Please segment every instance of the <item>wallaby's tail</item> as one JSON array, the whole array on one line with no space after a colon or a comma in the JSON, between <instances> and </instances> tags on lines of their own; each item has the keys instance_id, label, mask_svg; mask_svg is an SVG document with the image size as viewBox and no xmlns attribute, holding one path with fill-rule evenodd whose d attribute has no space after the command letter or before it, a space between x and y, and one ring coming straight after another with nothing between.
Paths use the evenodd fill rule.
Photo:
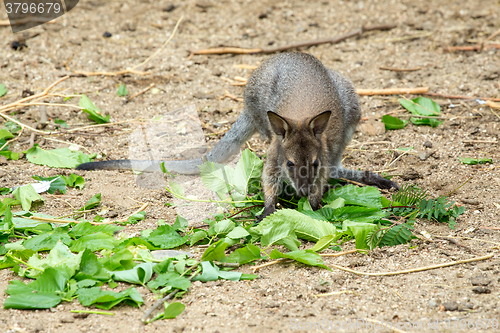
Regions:
<instances>
[{"instance_id":1,"label":"wallaby's tail","mask_svg":"<svg viewBox=\"0 0 500 333\"><path fill-rule=\"evenodd\" d=\"M251 118L244 111L230 129L213 149L205 155L206 160L219 163L223 163L227 161L238 152L241 146L255 133L256 129ZM161 171L160 165L163 161L147 160L109 160L111 161L90 162L81 164L75 169L80 170L128 170L132 169L136 171L149 172ZM185 174L200 174L198 166L203 163L202 157L197 159L164 161L165 168L170 172Z\"/></svg>"}]
</instances>

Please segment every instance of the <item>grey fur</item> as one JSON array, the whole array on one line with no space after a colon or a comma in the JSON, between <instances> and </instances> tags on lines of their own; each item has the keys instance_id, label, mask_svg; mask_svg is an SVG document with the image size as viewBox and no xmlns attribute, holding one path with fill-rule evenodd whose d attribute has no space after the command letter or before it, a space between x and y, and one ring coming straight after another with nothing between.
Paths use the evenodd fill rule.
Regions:
<instances>
[{"instance_id":1,"label":"grey fur","mask_svg":"<svg viewBox=\"0 0 500 333\"><path fill-rule=\"evenodd\" d=\"M262 138L271 142L263 175L265 206L264 216L272 213L283 181L290 183L300 195L309 195L311 206L315 209L319 206L329 178L344 178L383 188L399 187L395 183L370 172L345 169L341 163L343 151L351 139L361 115L358 97L350 81L338 73L323 66L319 60L310 55L302 53L282 53L265 60L260 67L256 69L248 81L245 91L245 107L239 118L212 151L205 155L206 160L219 163L223 163L238 152L240 148L255 132L259 132ZM91 162L80 165L77 169L130 169L148 171L158 171L161 161L137 161L121 160L117 161ZM165 161L165 166L169 171L185 174L199 174L198 166L203 163L201 159L174 161ZM313 125L322 113L327 122L317 120L324 127ZM297 173L296 167L305 168L306 177ZM276 128L282 129L276 133Z\"/></svg>"}]
</instances>

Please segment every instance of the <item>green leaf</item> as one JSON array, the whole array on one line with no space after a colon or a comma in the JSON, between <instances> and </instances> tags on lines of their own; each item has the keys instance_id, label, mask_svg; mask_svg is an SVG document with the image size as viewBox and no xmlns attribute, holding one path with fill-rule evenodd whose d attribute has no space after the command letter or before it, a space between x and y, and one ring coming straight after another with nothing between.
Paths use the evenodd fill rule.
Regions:
<instances>
[{"instance_id":1,"label":"green leaf","mask_svg":"<svg viewBox=\"0 0 500 333\"><path fill-rule=\"evenodd\" d=\"M11 132L6 129L0 129L0 140L3 139L7 139L5 140L12 139L14 136Z\"/></svg>"},{"instance_id":2,"label":"green leaf","mask_svg":"<svg viewBox=\"0 0 500 333\"><path fill-rule=\"evenodd\" d=\"M413 118L413 117L409 119L413 124L418 125L427 125L433 127L433 128L438 126L444 122L433 118Z\"/></svg>"},{"instance_id":3,"label":"green leaf","mask_svg":"<svg viewBox=\"0 0 500 333\"><path fill-rule=\"evenodd\" d=\"M309 250L316 252L320 252L327 248L335 239L335 235L327 235L323 237Z\"/></svg>"},{"instance_id":4,"label":"green leaf","mask_svg":"<svg viewBox=\"0 0 500 333\"><path fill-rule=\"evenodd\" d=\"M252 244L247 244L245 247L238 249L233 252L227 257L219 261L223 262L234 263L238 263L242 265L262 258L260 254L260 248Z\"/></svg>"},{"instance_id":5,"label":"green leaf","mask_svg":"<svg viewBox=\"0 0 500 333\"><path fill-rule=\"evenodd\" d=\"M239 239L244 238L250 235L248 231L244 228L240 226L236 227L230 232L225 236L232 239Z\"/></svg>"},{"instance_id":6,"label":"green leaf","mask_svg":"<svg viewBox=\"0 0 500 333\"><path fill-rule=\"evenodd\" d=\"M306 265L319 267L332 270L324 264L321 256L311 250L299 250L286 253L282 253L274 248L270 254L270 258L273 259L285 258L290 259L306 264Z\"/></svg>"},{"instance_id":7,"label":"green leaf","mask_svg":"<svg viewBox=\"0 0 500 333\"><path fill-rule=\"evenodd\" d=\"M88 200L85 204L79 211L82 211L89 210L96 207L100 204L101 200L101 193L97 193Z\"/></svg>"},{"instance_id":8,"label":"green leaf","mask_svg":"<svg viewBox=\"0 0 500 333\"><path fill-rule=\"evenodd\" d=\"M469 158L459 158L459 161L464 164L471 165L491 163L493 163L492 159L490 158L483 158L479 159Z\"/></svg>"},{"instance_id":9,"label":"green leaf","mask_svg":"<svg viewBox=\"0 0 500 333\"><path fill-rule=\"evenodd\" d=\"M238 272L230 271L221 271L216 265L212 265L209 261L202 261L201 263L202 269L202 273L194 278L193 281L200 281L205 282L218 280L219 278L234 281L239 281L241 277L242 273Z\"/></svg>"},{"instance_id":10,"label":"green leaf","mask_svg":"<svg viewBox=\"0 0 500 333\"><path fill-rule=\"evenodd\" d=\"M16 188L13 192L13 196L21 202L21 205L24 211L29 211L33 202L38 201L44 201L44 198L39 195L35 190L31 184L30 184Z\"/></svg>"},{"instance_id":11,"label":"green leaf","mask_svg":"<svg viewBox=\"0 0 500 333\"><path fill-rule=\"evenodd\" d=\"M204 185L209 189L217 193L220 198L224 199L226 194L230 193L234 188L234 170L228 166L208 161L199 166L200 171L201 179Z\"/></svg>"},{"instance_id":12,"label":"green leaf","mask_svg":"<svg viewBox=\"0 0 500 333\"><path fill-rule=\"evenodd\" d=\"M50 267L58 269L61 269L61 267L65 267L70 270L69 276L72 276L78 268L80 263L83 252L76 255L71 252L65 244L58 242L50 251L47 257L42 259L38 258L38 255L34 255L28 259L28 265L39 269L44 270ZM34 269L30 269L26 275L31 278L35 278L42 273L38 270Z\"/></svg>"},{"instance_id":13,"label":"green leaf","mask_svg":"<svg viewBox=\"0 0 500 333\"><path fill-rule=\"evenodd\" d=\"M160 226L155 230L147 237L140 237L150 242L154 245L159 247L162 249L169 249L174 248L180 246L184 244L188 241L189 237L187 236L181 236L177 233L175 229L169 225Z\"/></svg>"},{"instance_id":14,"label":"green leaf","mask_svg":"<svg viewBox=\"0 0 500 333\"><path fill-rule=\"evenodd\" d=\"M103 123L109 123L109 117L110 119L109 113L105 118L102 114L101 110L95 106L85 94L82 94L82 95L79 101L79 106L83 108L83 110L82 111L88 114L88 118L100 124Z\"/></svg>"},{"instance_id":15,"label":"green leaf","mask_svg":"<svg viewBox=\"0 0 500 333\"><path fill-rule=\"evenodd\" d=\"M72 151L68 148L59 148L51 150L44 150L38 147L38 144L35 144L35 146L24 152L26 154L26 158L32 163L40 165L45 165L50 167L63 168L74 168L81 163L90 162L97 154L87 155L79 151Z\"/></svg>"},{"instance_id":16,"label":"green leaf","mask_svg":"<svg viewBox=\"0 0 500 333\"><path fill-rule=\"evenodd\" d=\"M345 203L345 199L344 199L340 197L332 201L326 205L323 206L323 208L328 208L337 209L343 207L344 207Z\"/></svg>"},{"instance_id":17,"label":"green leaf","mask_svg":"<svg viewBox=\"0 0 500 333\"><path fill-rule=\"evenodd\" d=\"M367 242L367 235L374 230L379 229L378 225L370 223L365 223L353 222L348 220L343 222L342 226L342 230L346 232L355 238L356 249L369 249L372 247Z\"/></svg>"},{"instance_id":18,"label":"green leaf","mask_svg":"<svg viewBox=\"0 0 500 333\"><path fill-rule=\"evenodd\" d=\"M121 84L117 91L117 95L121 97L128 95L129 93L125 85L126 84Z\"/></svg>"},{"instance_id":19,"label":"green leaf","mask_svg":"<svg viewBox=\"0 0 500 333\"><path fill-rule=\"evenodd\" d=\"M98 260L102 263L103 267L110 271L112 271L132 269L136 265L133 260L134 256L130 250L125 248L114 253L111 257L105 258Z\"/></svg>"},{"instance_id":20,"label":"green leaf","mask_svg":"<svg viewBox=\"0 0 500 333\"><path fill-rule=\"evenodd\" d=\"M58 269L52 268L48 268L39 276L37 280L26 285L20 281L11 281L6 291L5 292L10 295L4 302L4 308L27 309L44 309L53 307L61 302L63 293L70 276L68 270L61 267Z\"/></svg>"},{"instance_id":21,"label":"green leaf","mask_svg":"<svg viewBox=\"0 0 500 333\"><path fill-rule=\"evenodd\" d=\"M381 193L377 188L370 186L361 187L357 187L353 185L347 185L337 189L332 189L326 193L323 200L329 203L338 198L342 198L345 200L345 204L350 205L364 206L367 207L382 208L381 197Z\"/></svg>"},{"instance_id":22,"label":"green leaf","mask_svg":"<svg viewBox=\"0 0 500 333\"><path fill-rule=\"evenodd\" d=\"M161 319L173 319L175 318L183 312L185 308L185 305L181 303L177 302L172 302L166 307L164 312L158 316L155 317L154 320Z\"/></svg>"},{"instance_id":23,"label":"green leaf","mask_svg":"<svg viewBox=\"0 0 500 333\"><path fill-rule=\"evenodd\" d=\"M408 122L408 121L397 118L390 115L384 115L382 118L382 123L386 124L385 125L386 130L389 130L402 129L405 127Z\"/></svg>"},{"instance_id":24,"label":"green leaf","mask_svg":"<svg viewBox=\"0 0 500 333\"><path fill-rule=\"evenodd\" d=\"M263 161L258 158L257 155L248 149L245 149L242 154L241 158L238 162L235 169L233 178L234 182L234 186L235 190L244 195L248 194L249 186L252 182L260 180L262 173L263 165Z\"/></svg>"},{"instance_id":25,"label":"green leaf","mask_svg":"<svg viewBox=\"0 0 500 333\"><path fill-rule=\"evenodd\" d=\"M216 223L214 226L214 231L216 234L217 235L225 235L232 231L235 227L235 223L228 219L226 219Z\"/></svg>"},{"instance_id":26,"label":"green leaf","mask_svg":"<svg viewBox=\"0 0 500 333\"><path fill-rule=\"evenodd\" d=\"M83 236L96 234L97 233L103 233L112 236L125 228L111 224L93 225L89 222L80 222L71 229L69 235L74 238L79 238Z\"/></svg>"},{"instance_id":27,"label":"green leaf","mask_svg":"<svg viewBox=\"0 0 500 333\"><path fill-rule=\"evenodd\" d=\"M0 84L0 97L2 97L7 94L7 90L5 84Z\"/></svg>"},{"instance_id":28,"label":"green leaf","mask_svg":"<svg viewBox=\"0 0 500 333\"><path fill-rule=\"evenodd\" d=\"M104 249L109 250L113 250L116 245L120 242L112 236L101 232L98 232L93 234L83 236L73 242L70 248L72 252L79 252L88 249L92 251L96 251Z\"/></svg>"},{"instance_id":29,"label":"green leaf","mask_svg":"<svg viewBox=\"0 0 500 333\"><path fill-rule=\"evenodd\" d=\"M184 190L181 185L173 181L169 181L170 188L169 190L175 197L183 199L185 197Z\"/></svg>"},{"instance_id":30,"label":"green leaf","mask_svg":"<svg viewBox=\"0 0 500 333\"><path fill-rule=\"evenodd\" d=\"M138 307L144 302L138 291L133 287L118 293L113 291L107 290L101 290L100 287L95 287L91 288L84 288L77 291L78 295L78 299L83 306L89 306L96 303L96 307L107 310L122 302L126 303L126 304Z\"/></svg>"},{"instance_id":31,"label":"green leaf","mask_svg":"<svg viewBox=\"0 0 500 333\"><path fill-rule=\"evenodd\" d=\"M332 215L332 220L342 222L346 220L350 220L354 222L371 222L379 220L385 217L387 217L388 213L387 211L383 211L379 208L375 208L358 206L346 206L333 210Z\"/></svg>"},{"instance_id":32,"label":"green leaf","mask_svg":"<svg viewBox=\"0 0 500 333\"><path fill-rule=\"evenodd\" d=\"M188 220L183 217L179 215L177 215L176 219L173 225L172 226L176 231L180 231L185 232L188 226Z\"/></svg>"},{"instance_id":33,"label":"green leaf","mask_svg":"<svg viewBox=\"0 0 500 333\"><path fill-rule=\"evenodd\" d=\"M158 274L157 278L147 283L147 286L152 289L156 289L164 287L170 287L170 289L179 289L187 291L191 284L190 280L188 278L181 276L177 273L171 272L167 272Z\"/></svg>"},{"instance_id":34,"label":"green leaf","mask_svg":"<svg viewBox=\"0 0 500 333\"><path fill-rule=\"evenodd\" d=\"M190 236L190 246L192 246L201 240L207 237L208 235L206 231L202 230L199 230Z\"/></svg>"},{"instance_id":35,"label":"green leaf","mask_svg":"<svg viewBox=\"0 0 500 333\"><path fill-rule=\"evenodd\" d=\"M20 157L20 155L21 154L6 150L2 150L4 151L0 151L0 155L3 156L8 160L18 160ZM0 142L1 144L1 140ZM6 149L5 147L4 149Z\"/></svg>"},{"instance_id":36,"label":"green leaf","mask_svg":"<svg viewBox=\"0 0 500 333\"><path fill-rule=\"evenodd\" d=\"M40 176L36 175L31 177L33 178L33 179L44 182L50 182L50 188L46 191L50 194L54 194L57 191L64 194L67 190L66 185L64 181L63 176L45 177Z\"/></svg>"},{"instance_id":37,"label":"green leaf","mask_svg":"<svg viewBox=\"0 0 500 333\"><path fill-rule=\"evenodd\" d=\"M129 270L125 270L112 272L114 281L121 281L135 284L139 284L143 285L148 282L151 278L153 273L153 268L155 264L150 262L145 262L147 263L142 263Z\"/></svg>"},{"instance_id":38,"label":"green leaf","mask_svg":"<svg viewBox=\"0 0 500 333\"><path fill-rule=\"evenodd\" d=\"M411 100L399 99L400 104L414 115L425 116L439 116L441 112L441 109L439 105L431 99L424 97L419 97Z\"/></svg>"},{"instance_id":39,"label":"green leaf","mask_svg":"<svg viewBox=\"0 0 500 333\"><path fill-rule=\"evenodd\" d=\"M52 250L59 241L67 245L71 244L71 239L67 233L60 228L56 228L53 232L49 233L45 233L26 239L22 244L26 249L30 249L34 251L45 251Z\"/></svg>"},{"instance_id":40,"label":"green leaf","mask_svg":"<svg viewBox=\"0 0 500 333\"><path fill-rule=\"evenodd\" d=\"M225 256L225 250L229 244L222 241L219 241L211 245L206 249L201 258L200 261L220 261L224 260Z\"/></svg>"},{"instance_id":41,"label":"green leaf","mask_svg":"<svg viewBox=\"0 0 500 333\"><path fill-rule=\"evenodd\" d=\"M60 126L61 127L65 128L69 128L69 125L63 120L56 118L55 120L54 118L54 123Z\"/></svg>"},{"instance_id":42,"label":"green leaf","mask_svg":"<svg viewBox=\"0 0 500 333\"><path fill-rule=\"evenodd\" d=\"M72 173L71 175L67 177L65 176L61 176L67 186L72 187L79 188L77 189L82 190L85 184L85 181L83 177Z\"/></svg>"}]
</instances>

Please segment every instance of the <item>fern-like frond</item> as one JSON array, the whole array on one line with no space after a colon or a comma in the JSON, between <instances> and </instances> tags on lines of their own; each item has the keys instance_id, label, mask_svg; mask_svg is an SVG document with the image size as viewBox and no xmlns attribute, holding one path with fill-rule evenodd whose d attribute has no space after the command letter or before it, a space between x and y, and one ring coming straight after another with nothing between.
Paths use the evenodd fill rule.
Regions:
<instances>
[{"instance_id":1,"label":"fern-like frond","mask_svg":"<svg viewBox=\"0 0 500 333\"><path fill-rule=\"evenodd\" d=\"M417 187L416 185L406 184L396 193L392 195L393 202L397 202L404 206L411 206L417 204L428 197L427 191L425 191Z\"/></svg>"}]
</instances>

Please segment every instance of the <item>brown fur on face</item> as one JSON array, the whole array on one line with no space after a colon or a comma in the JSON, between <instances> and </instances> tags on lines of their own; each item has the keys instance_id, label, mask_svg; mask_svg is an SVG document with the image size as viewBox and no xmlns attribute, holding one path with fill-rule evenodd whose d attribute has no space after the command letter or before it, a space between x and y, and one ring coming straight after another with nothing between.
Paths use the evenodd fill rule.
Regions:
<instances>
[{"instance_id":1,"label":"brown fur on face","mask_svg":"<svg viewBox=\"0 0 500 333\"><path fill-rule=\"evenodd\" d=\"M324 182L322 181L317 182L322 166L326 164L324 159L322 134L327 127L331 112L326 111L316 116L302 121L298 121L282 117L272 112L268 112L268 115L272 130L276 135L270 146L275 146L279 156L284 156L277 162L284 180L294 188L299 196L306 196L319 191L322 193L322 189L316 188Z\"/></svg>"}]
</instances>

